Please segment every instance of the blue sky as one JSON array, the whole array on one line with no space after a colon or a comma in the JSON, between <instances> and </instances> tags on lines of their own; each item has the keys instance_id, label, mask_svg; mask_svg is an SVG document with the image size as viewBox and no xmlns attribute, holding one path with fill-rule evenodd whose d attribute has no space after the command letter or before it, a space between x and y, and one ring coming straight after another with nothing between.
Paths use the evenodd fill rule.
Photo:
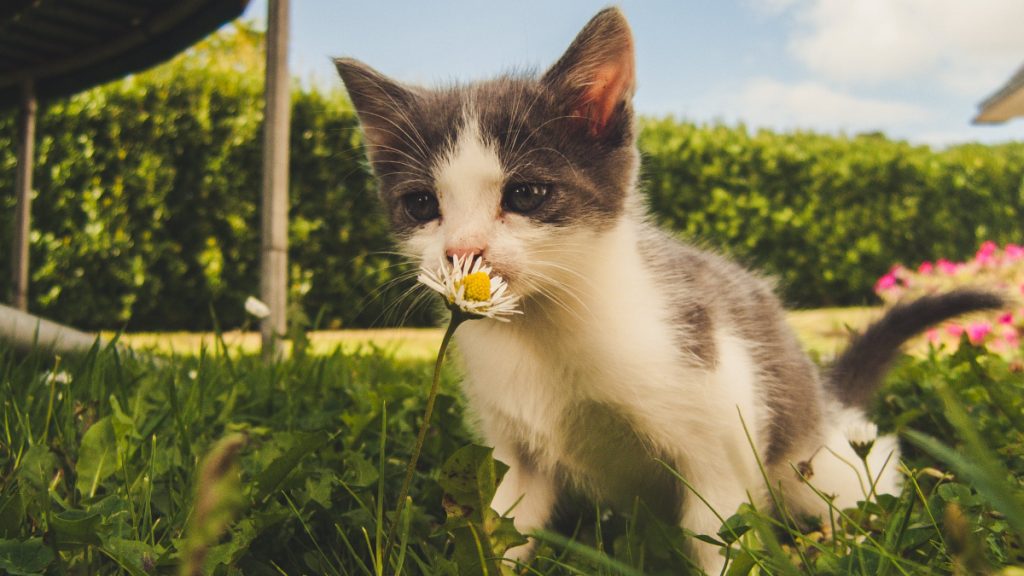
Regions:
<instances>
[{"instance_id":1,"label":"blue sky","mask_svg":"<svg viewBox=\"0 0 1024 576\"><path fill-rule=\"evenodd\" d=\"M721 121L783 130L808 129L827 133L881 131L892 137L939 146L958 142L1024 140L1024 118L996 127L970 124L979 102L1003 85L1024 61L1024 0L628 0L618 3L630 20L636 40L638 87L635 104L641 114L674 116L700 123ZM352 56L399 80L427 85L484 78L506 70L528 68L542 70L556 60L590 17L609 2L583 0L495 2L461 0L340 2L335 0L292 0L291 74L324 87L340 86L328 57ZM252 0L245 16L265 22L266 0Z\"/></svg>"}]
</instances>

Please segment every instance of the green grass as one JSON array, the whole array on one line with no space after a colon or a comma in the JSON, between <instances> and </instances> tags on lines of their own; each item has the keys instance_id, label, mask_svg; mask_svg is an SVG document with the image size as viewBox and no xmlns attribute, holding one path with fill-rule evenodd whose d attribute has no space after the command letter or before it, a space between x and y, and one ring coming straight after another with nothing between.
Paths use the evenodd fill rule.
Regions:
<instances>
[{"instance_id":1,"label":"green grass","mask_svg":"<svg viewBox=\"0 0 1024 576\"><path fill-rule=\"evenodd\" d=\"M308 333L311 353L327 356L338 350L346 354L383 353L400 360L427 360L435 357L444 330L429 328L398 328L390 329L315 331ZM235 353L254 354L259 352L261 344L259 332L230 331L222 334L193 332L133 333L119 335L120 340L134 349L162 354L195 355L204 348L211 349L221 341ZM104 337L113 338L116 334L108 333Z\"/></svg>"},{"instance_id":2,"label":"green grass","mask_svg":"<svg viewBox=\"0 0 1024 576\"><path fill-rule=\"evenodd\" d=\"M451 372L447 372L411 492L412 508L401 518L393 547L382 547L404 470L422 416L433 354L344 344L332 352L302 355L268 366L215 340L196 354L157 359L105 350L54 362L46 355L0 354L0 574L176 574L201 565L207 574L492 574L505 569L493 558L520 537L484 505L504 469L485 449L473 446ZM1024 375L1017 365L967 346L956 354L925 354L899 363L874 409L882 429L904 433L908 476L904 494L836 513L822 525L807 525L747 507L719 512L727 521L720 533L702 536L729 546L735 574L977 574L1024 564L1021 535L1024 531ZM564 519L558 533L544 534L538 557L523 574L681 574L690 570L681 549L686 536L676 527L660 523L639 504L634 510L612 515L585 507ZM846 321L842 319L820 338L828 345ZM414 333L428 350L434 332ZM174 337L175 351L196 350Z\"/></svg>"}]
</instances>

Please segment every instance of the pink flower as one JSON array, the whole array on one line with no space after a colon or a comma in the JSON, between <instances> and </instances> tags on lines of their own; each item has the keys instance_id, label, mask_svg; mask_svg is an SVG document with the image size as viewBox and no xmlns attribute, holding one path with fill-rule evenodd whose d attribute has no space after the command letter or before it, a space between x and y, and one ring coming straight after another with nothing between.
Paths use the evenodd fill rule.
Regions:
<instances>
[{"instance_id":1,"label":"pink flower","mask_svg":"<svg viewBox=\"0 0 1024 576\"><path fill-rule=\"evenodd\" d=\"M968 338L973 345L981 344L992 330L992 326L987 322L976 322L978 323L973 323L967 327Z\"/></svg>"},{"instance_id":2,"label":"pink flower","mask_svg":"<svg viewBox=\"0 0 1024 576\"><path fill-rule=\"evenodd\" d=\"M920 264L918 268L918 273L927 275L932 273L934 269L934 265L929 261L925 261Z\"/></svg>"},{"instance_id":3,"label":"pink flower","mask_svg":"<svg viewBox=\"0 0 1024 576\"><path fill-rule=\"evenodd\" d=\"M1011 347L1015 348L1019 346L1020 342L1020 336L1017 330L1012 327L1006 327L1008 328L1003 330L1002 339Z\"/></svg>"},{"instance_id":4,"label":"pink flower","mask_svg":"<svg viewBox=\"0 0 1024 576\"><path fill-rule=\"evenodd\" d=\"M1013 325L1013 311L1001 315L998 319L998 323L1004 325Z\"/></svg>"},{"instance_id":5,"label":"pink flower","mask_svg":"<svg viewBox=\"0 0 1024 576\"><path fill-rule=\"evenodd\" d=\"M1004 250L1004 255L1007 259L1012 260L1024 259L1024 246L1013 244L1007 244Z\"/></svg>"},{"instance_id":6,"label":"pink flower","mask_svg":"<svg viewBox=\"0 0 1024 576\"><path fill-rule=\"evenodd\" d=\"M940 258L940 259L936 261L935 265L939 268L941 272L948 275L952 275L956 273L958 269L958 265L944 258Z\"/></svg>"},{"instance_id":7,"label":"pink flower","mask_svg":"<svg viewBox=\"0 0 1024 576\"><path fill-rule=\"evenodd\" d=\"M894 273L891 271L880 278L876 283L874 289L876 293L887 291L897 286L898 282Z\"/></svg>"},{"instance_id":8,"label":"pink flower","mask_svg":"<svg viewBox=\"0 0 1024 576\"><path fill-rule=\"evenodd\" d=\"M964 327L957 324L950 324L946 329L946 331L950 336L957 337L961 336L964 332Z\"/></svg>"},{"instance_id":9,"label":"pink flower","mask_svg":"<svg viewBox=\"0 0 1024 576\"><path fill-rule=\"evenodd\" d=\"M1004 326L1002 333L1002 340L1006 342L1010 347L1017 348L1020 342L1020 335L1014 327L1010 326Z\"/></svg>"},{"instance_id":10,"label":"pink flower","mask_svg":"<svg viewBox=\"0 0 1024 576\"><path fill-rule=\"evenodd\" d=\"M933 328L926 331L926 335L927 339L930 343L934 344L939 342L941 337L938 330Z\"/></svg>"}]
</instances>

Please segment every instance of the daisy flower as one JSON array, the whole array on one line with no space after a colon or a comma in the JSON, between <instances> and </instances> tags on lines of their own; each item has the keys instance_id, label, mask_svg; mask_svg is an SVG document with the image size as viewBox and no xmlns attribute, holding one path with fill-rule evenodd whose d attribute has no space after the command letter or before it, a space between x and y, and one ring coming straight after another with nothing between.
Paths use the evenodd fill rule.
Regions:
<instances>
[{"instance_id":1,"label":"daisy flower","mask_svg":"<svg viewBox=\"0 0 1024 576\"><path fill-rule=\"evenodd\" d=\"M488 318L508 322L511 315L523 313L518 309L519 297L509 291L507 283L479 258L463 258L456 256L452 262L440 258L438 268L421 267L418 281L443 296L452 314L441 342L434 370L432 384L428 394L422 423L413 452L406 469L393 521L389 529L384 548L388 550L396 535L396 529L408 496L409 489L426 436L438 391L442 363L455 330L465 319Z\"/></svg>"},{"instance_id":2,"label":"daisy flower","mask_svg":"<svg viewBox=\"0 0 1024 576\"><path fill-rule=\"evenodd\" d=\"M59 384L70 384L72 380L71 374L63 370L58 371L52 371L47 373L46 378L47 382L53 382Z\"/></svg>"},{"instance_id":3,"label":"daisy flower","mask_svg":"<svg viewBox=\"0 0 1024 576\"><path fill-rule=\"evenodd\" d=\"M857 422L847 427L845 434L850 445L859 458L864 460L870 452L877 438L878 433L877 426L870 422Z\"/></svg>"},{"instance_id":4,"label":"daisy flower","mask_svg":"<svg viewBox=\"0 0 1024 576\"><path fill-rule=\"evenodd\" d=\"M460 311L472 317L485 317L507 322L512 315L523 313L518 309L519 297L509 291L507 282L479 258L463 258L456 256L453 263L440 259L438 268L431 269L424 266L417 278L419 282L439 293L445 298L449 308L454 312Z\"/></svg>"}]
</instances>

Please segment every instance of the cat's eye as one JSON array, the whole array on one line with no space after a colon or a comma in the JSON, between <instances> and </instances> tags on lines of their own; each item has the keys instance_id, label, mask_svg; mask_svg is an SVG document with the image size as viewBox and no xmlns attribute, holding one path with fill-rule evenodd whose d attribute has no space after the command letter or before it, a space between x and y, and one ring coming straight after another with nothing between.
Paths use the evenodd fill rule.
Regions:
<instances>
[{"instance_id":1,"label":"cat's eye","mask_svg":"<svg viewBox=\"0 0 1024 576\"><path fill-rule=\"evenodd\" d=\"M419 222L427 222L438 218L440 214L438 200L432 193L424 191L419 191L406 194L401 197L401 201L406 212L411 218Z\"/></svg>"},{"instance_id":2,"label":"cat's eye","mask_svg":"<svg viewBox=\"0 0 1024 576\"><path fill-rule=\"evenodd\" d=\"M502 206L504 210L523 214L527 214L537 209L546 201L550 194L550 187L544 184L528 183L509 183L503 191Z\"/></svg>"}]
</instances>

